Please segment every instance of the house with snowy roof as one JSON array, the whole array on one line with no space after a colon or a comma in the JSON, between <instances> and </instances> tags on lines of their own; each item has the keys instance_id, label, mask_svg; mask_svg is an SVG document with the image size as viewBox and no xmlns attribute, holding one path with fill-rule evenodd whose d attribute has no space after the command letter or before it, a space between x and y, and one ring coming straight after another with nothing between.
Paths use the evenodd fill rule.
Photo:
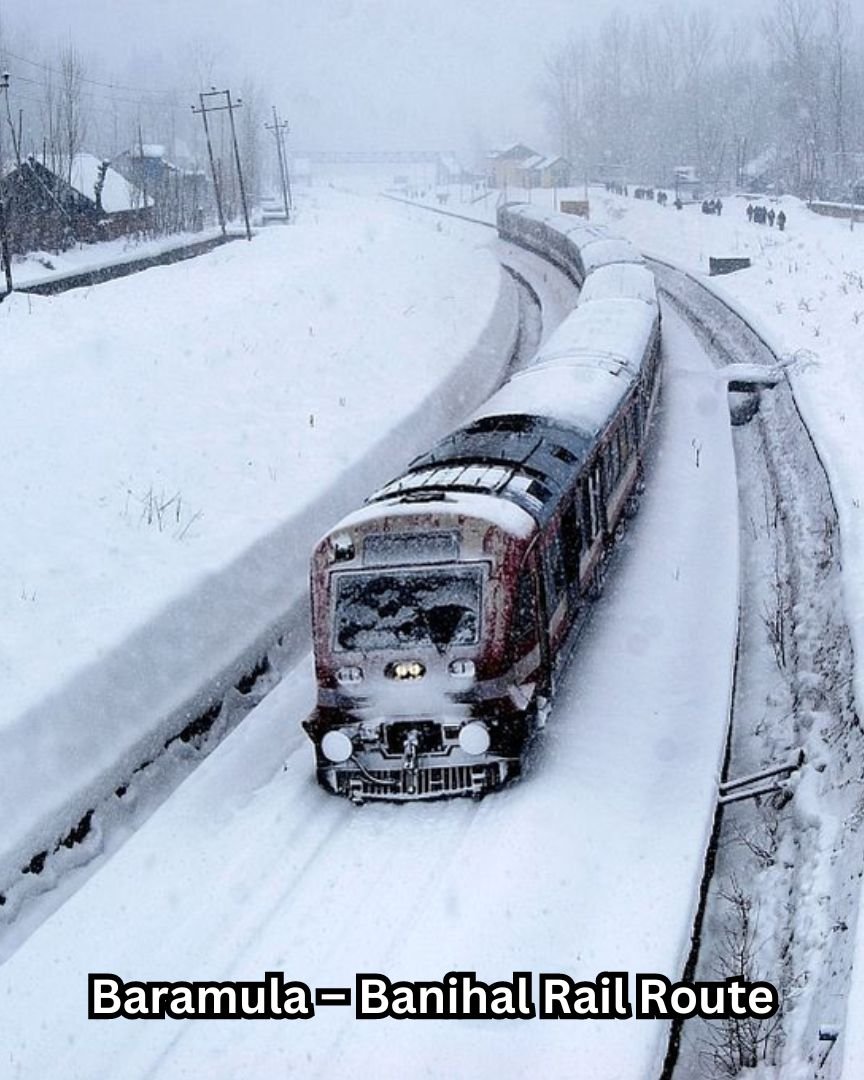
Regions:
<instances>
[{"instance_id":1,"label":"house with snowy roof","mask_svg":"<svg viewBox=\"0 0 864 1080\"><path fill-rule=\"evenodd\" d=\"M91 242L123 235L149 227L153 204L105 162L91 154L76 154L68 167L56 171L33 155L8 168L0 181L7 218L7 228L11 250L19 254L35 250L60 251L78 241Z\"/></svg>"},{"instance_id":2,"label":"house with snowy roof","mask_svg":"<svg viewBox=\"0 0 864 1080\"><path fill-rule=\"evenodd\" d=\"M182 166L167 158L166 147L161 144L137 143L113 159L112 167L153 201L156 226L161 233L200 228L204 218L210 215L215 207L211 183L205 172L191 160L183 144L177 146L186 164Z\"/></svg>"},{"instance_id":3,"label":"house with snowy roof","mask_svg":"<svg viewBox=\"0 0 864 1080\"><path fill-rule=\"evenodd\" d=\"M500 149L490 151L486 156L487 182L490 187L497 188L503 188L509 186L521 186L522 182L521 171L526 161L537 157L537 152L523 143L513 143Z\"/></svg>"},{"instance_id":4,"label":"house with snowy roof","mask_svg":"<svg viewBox=\"0 0 864 1080\"><path fill-rule=\"evenodd\" d=\"M549 188L568 186L571 181L571 165L562 155L549 155L537 154L522 163L520 170L522 186Z\"/></svg>"},{"instance_id":5,"label":"house with snowy roof","mask_svg":"<svg viewBox=\"0 0 864 1080\"><path fill-rule=\"evenodd\" d=\"M501 188L507 186L538 187L548 187L567 186L570 181L571 166L562 156L540 153L525 144L513 143L503 149L491 151L487 156L488 181L491 186Z\"/></svg>"}]
</instances>

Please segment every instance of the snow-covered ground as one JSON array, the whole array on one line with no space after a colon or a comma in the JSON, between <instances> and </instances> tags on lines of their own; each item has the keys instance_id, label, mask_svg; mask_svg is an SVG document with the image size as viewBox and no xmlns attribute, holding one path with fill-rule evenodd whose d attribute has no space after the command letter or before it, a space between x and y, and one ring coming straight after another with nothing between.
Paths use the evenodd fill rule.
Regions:
<instances>
[{"instance_id":1,"label":"snow-covered ground","mask_svg":"<svg viewBox=\"0 0 864 1080\"><path fill-rule=\"evenodd\" d=\"M410 1050L429 1075L522 1075L530 1065L560 1075L626 1076L661 1052L665 1030L654 1024L439 1024L355 1023L343 1010L330 1010L283 1036L280 1025L85 1024L87 970L115 970L125 978L258 978L268 966L316 985L349 985L355 970L382 970L397 978L437 978L453 967L477 969L482 978L506 978L517 968L565 971L586 979L613 965L632 970L650 963L676 977L685 953L691 891L712 802L710 731L696 761L682 768L682 734L719 705L718 663L693 657L702 628L722 654L726 636L705 615L722 617L726 558L734 560L734 504L719 498L717 522L680 521L681 530L701 530L703 545L680 555L665 584L656 571L676 554L667 533L680 514L708 512L699 495L663 497L663 478L702 483L718 440L692 425L712 422L719 396L698 375L681 373L674 379L656 477L630 547L576 659L544 754L526 783L481 805L350 809L312 787L310 751L295 727L310 703L311 675L303 668L285 683L118 854L0 970L0 1033L13 1077L67 1076L232 1075L281 1067L306 1076L360 1068L395 1076ZM864 616L862 432L864 383L856 368L864 297L862 233L786 199L787 231L749 224L742 203L729 199L720 218L591 191L593 220L606 221L646 251L705 274L709 255L751 255L753 268L711 284L749 314L778 351L798 358L792 381L832 480L841 526L847 616L859 656ZM242 303L233 306L239 244L208 258L223 270L218 317L203 290L216 288L215 268L200 281L201 294L168 284L151 301L127 281L125 344L135 356L152 331L155 346L141 354L154 366L181 357L226 375L233 416L246 413L247 446L219 466L232 482L233 498L156 472L159 445L195 447L203 420L183 400L170 403L141 376L119 402L134 417L147 486L138 492L121 474L118 488L129 500L114 512L160 566L166 551L180 550L182 586L203 569L188 547L215 559L204 524L250 519L267 532L270 488L249 494L237 463L251 444L261 474L256 413L278 417L293 405L265 366L263 395L249 398L248 374L201 337L202 312L255 344L255 380L279 338L273 304L286 298L263 279L288 270L293 253L273 238L242 265L257 279ZM447 298L461 259L487 262L464 276L465 319L498 285L475 226L404 207L352 203L337 229L340 267L377 244L396 288L411 286L403 262L421 253L445 282L425 323L400 328L398 342L411 343L411 385L421 356L456 345L439 337L452 325ZM82 506L100 557L124 540L116 520L104 546L107 510L73 498L79 470L90 486L96 452L66 440L40 451L53 470L66 457L73 490L49 486L56 514L38 498L50 469L3 494L35 516L29 535L52 535L73 553ZM68 436L75 424L63 420L66 400L92 419L105 415L61 368L62 349L44 335L40 392L27 380L21 350L11 351L16 437L28 436L29 420ZM312 470L312 448L328 447L336 470L351 461L362 425L339 425L340 409L296 382L304 483L324 482ZM330 336L342 313L323 288L306 297L288 292L297 316L284 338L320 363L344 358ZM369 375L369 351L362 365L340 367L330 386L333 397L365 401L371 426L397 395L405 366L384 367L374 388L355 386ZM155 480L165 502L179 489L190 518L200 507L194 493L206 493L208 514L161 531L142 516ZM53 623L71 636L85 619L97 628L110 590L97 571L82 584L88 603ZM55 334L95 343L91 316L71 304L65 316L45 315ZM116 387L109 357L92 346L79 369L109 397ZM672 607L690 567L704 598L707 579L718 583L709 607ZM849 1022L843 1076L857 1076L864 1052ZM16 298L15 319L30 319L19 340L31 342L38 301ZM669 320L669 333L692 366L700 348ZM37 606L40 591L23 582L12 584L17 604ZM371 284L346 270L344 294L372 296ZM652 674L628 687L619 676L621 659ZM659 616L632 629L634 595ZM731 479L731 457L712 479L712 500ZM50 667L43 652L24 661L43 682ZM850 1019L864 1007L864 984L853 984ZM861 814L826 825L841 832L860 828ZM368 342L380 344L387 319L370 322ZM462 206L452 194L447 209L479 216L482 204ZM305 547L286 559L286 578L306 560ZM633 715L649 708L654 727L633 729ZM292 239L314 223L314 211L294 229L277 231ZM693 632L682 641L664 636L678 625ZM831 889L828 877L802 885L812 891ZM15 556L40 558L19 538ZM156 439L141 427L141 415L155 419ZM856 968L864 972L864 934L860 933ZM818 836L820 807L806 804ZM598 838L616 855L596 859ZM358 478L352 502L372 485ZM219 418L226 398L207 403ZM38 1016L37 1003L49 1000L50 1015ZM103 315L115 345L121 332ZM193 384L178 376L177 397ZM328 333L314 319L324 306ZM152 328L165 310L170 326ZM700 792L683 787L691 772Z\"/></svg>"},{"instance_id":2,"label":"snow-covered ground","mask_svg":"<svg viewBox=\"0 0 864 1080\"><path fill-rule=\"evenodd\" d=\"M90 805L100 787L117 782L162 744L173 715L195 707L196 694L245 652L254 651L302 592L308 550L330 521L447 427L453 415L483 400L498 378L518 329L513 285L483 244L440 235L428 225L409 227L388 210L328 192L309 202L295 226L263 231L252 244L233 243L199 259L49 299L14 294L0 306L0 332L4 345L4 430L0 451L0 501L7 510L0 543L0 818L0 893L35 852L53 845Z\"/></svg>"},{"instance_id":3,"label":"snow-covered ground","mask_svg":"<svg viewBox=\"0 0 864 1080\"><path fill-rule=\"evenodd\" d=\"M724 747L737 615L737 509L725 388L694 338L671 312L666 327L667 383L646 496L557 700L544 741L524 782L485 801L355 808L318 790L312 777L312 751L297 725L314 700L311 665L293 671L120 851L0 969L0 1036L6 1069L25 1080L57 1072L68 1078L273 1075L350 1075L456 1077L634 1077L659 1073L668 1029L661 1021L357 1021L349 1008L320 1009L312 1020L294 1023L84 1021L88 971L114 972L126 979L256 979L272 969L315 986L351 986L357 971L382 971L393 978L436 979L453 970L473 970L486 980L510 978L515 970L560 972L591 979L603 970L660 971L675 977L684 963Z\"/></svg>"},{"instance_id":4,"label":"snow-covered ground","mask_svg":"<svg viewBox=\"0 0 864 1080\"><path fill-rule=\"evenodd\" d=\"M12 262L13 286L17 288L45 283L105 267L158 256L174 250L218 238L222 233L217 227L202 231L176 234L150 239L126 237L90 244L80 243L62 252L37 251L14 256Z\"/></svg>"}]
</instances>

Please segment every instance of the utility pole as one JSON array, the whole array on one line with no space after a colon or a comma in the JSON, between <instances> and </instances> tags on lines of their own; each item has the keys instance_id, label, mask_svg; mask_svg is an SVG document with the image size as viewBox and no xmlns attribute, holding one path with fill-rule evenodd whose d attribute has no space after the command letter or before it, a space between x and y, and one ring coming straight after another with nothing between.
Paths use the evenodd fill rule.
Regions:
<instances>
[{"instance_id":1,"label":"utility pole","mask_svg":"<svg viewBox=\"0 0 864 1080\"><path fill-rule=\"evenodd\" d=\"M227 235L221 194L221 190L213 152L207 115L208 111L216 111L212 109L208 109L203 99L219 92L213 90L210 94L199 93L200 109L192 108L193 114L201 114L203 122L213 183L219 221L223 237Z\"/></svg>"},{"instance_id":2,"label":"utility pole","mask_svg":"<svg viewBox=\"0 0 864 1080\"><path fill-rule=\"evenodd\" d=\"M271 108L273 112L273 125L265 124L265 128L273 132L275 138L282 190L286 221L290 221L291 198L286 157L281 133L290 131L287 120L280 123L275 105Z\"/></svg>"},{"instance_id":3,"label":"utility pole","mask_svg":"<svg viewBox=\"0 0 864 1080\"><path fill-rule=\"evenodd\" d=\"M242 171L234 121L233 110L243 104L239 98L236 102L232 102L230 90L224 90L228 110L236 164L247 236L247 240L251 241L252 237L248 213L247 200Z\"/></svg>"},{"instance_id":4,"label":"utility pole","mask_svg":"<svg viewBox=\"0 0 864 1080\"><path fill-rule=\"evenodd\" d=\"M0 186L0 260L3 264L6 284L6 296L13 292L13 284L11 272L11 262L8 237L6 211L2 188ZM9 72L3 72L0 76L0 89L5 92L7 111L8 108ZM0 185L2 185L3 171L2 137L0 137Z\"/></svg>"}]
</instances>

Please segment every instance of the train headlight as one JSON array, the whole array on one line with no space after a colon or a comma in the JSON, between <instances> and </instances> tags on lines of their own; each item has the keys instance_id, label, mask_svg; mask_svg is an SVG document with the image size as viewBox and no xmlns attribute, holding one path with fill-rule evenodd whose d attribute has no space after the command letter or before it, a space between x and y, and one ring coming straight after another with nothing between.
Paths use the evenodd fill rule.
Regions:
<instances>
[{"instance_id":1,"label":"train headlight","mask_svg":"<svg viewBox=\"0 0 864 1080\"><path fill-rule=\"evenodd\" d=\"M337 730L331 730L325 734L321 742L321 750L325 757L333 763L341 763L349 759L352 755L354 750L352 741L344 732Z\"/></svg>"},{"instance_id":2,"label":"train headlight","mask_svg":"<svg viewBox=\"0 0 864 1080\"><path fill-rule=\"evenodd\" d=\"M391 678L397 680L414 680L422 678L425 674L426 670L425 666L419 661L412 660L410 661L400 661L390 664L386 670L386 674Z\"/></svg>"},{"instance_id":3,"label":"train headlight","mask_svg":"<svg viewBox=\"0 0 864 1080\"><path fill-rule=\"evenodd\" d=\"M348 685L360 683L363 679L363 670L358 666L346 666L339 668L336 672L336 680L341 685Z\"/></svg>"},{"instance_id":4,"label":"train headlight","mask_svg":"<svg viewBox=\"0 0 864 1080\"><path fill-rule=\"evenodd\" d=\"M490 745L490 737L489 732L485 724L479 721L472 721L460 729L458 740L460 746L464 752L470 755L480 755L485 753Z\"/></svg>"},{"instance_id":5,"label":"train headlight","mask_svg":"<svg viewBox=\"0 0 864 1080\"><path fill-rule=\"evenodd\" d=\"M475 665L473 660L460 658L452 661L449 665L448 669L450 674L455 677L470 678L475 675Z\"/></svg>"}]
</instances>

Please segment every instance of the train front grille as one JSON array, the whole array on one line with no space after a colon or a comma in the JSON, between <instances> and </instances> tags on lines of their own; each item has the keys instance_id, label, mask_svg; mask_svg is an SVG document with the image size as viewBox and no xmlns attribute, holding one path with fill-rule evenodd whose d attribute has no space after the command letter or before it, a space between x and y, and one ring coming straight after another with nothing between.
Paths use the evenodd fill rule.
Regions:
<instances>
[{"instance_id":1,"label":"train front grille","mask_svg":"<svg viewBox=\"0 0 864 1080\"><path fill-rule=\"evenodd\" d=\"M369 770L367 777L356 771L338 771L337 784L339 792L353 798L408 799L418 799L480 793L500 784L506 776L505 763L493 762L484 764L470 765L435 766L411 771L399 769L385 770Z\"/></svg>"}]
</instances>

